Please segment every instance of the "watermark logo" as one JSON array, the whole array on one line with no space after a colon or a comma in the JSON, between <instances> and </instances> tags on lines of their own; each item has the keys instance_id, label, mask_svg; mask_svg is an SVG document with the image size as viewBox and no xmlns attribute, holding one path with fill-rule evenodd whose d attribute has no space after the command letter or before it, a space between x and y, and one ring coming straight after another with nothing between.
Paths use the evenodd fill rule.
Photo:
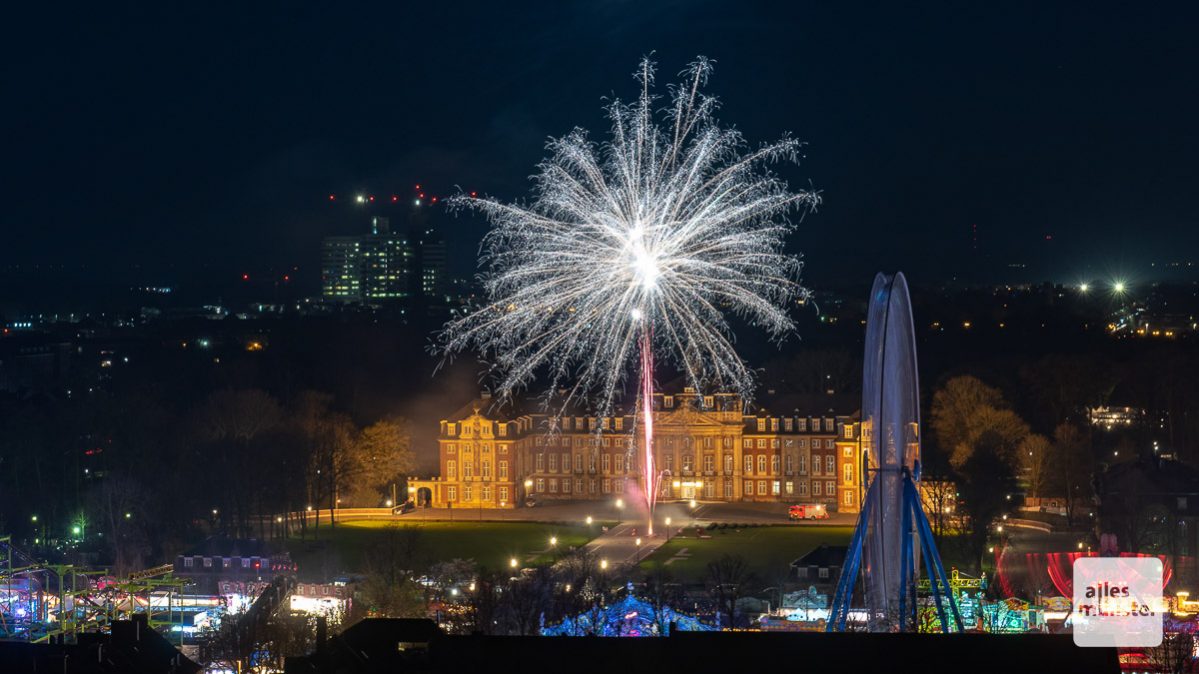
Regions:
<instances>
[{"instance_id":1,"label":"watermark logo","mask_svg":"<svg viewBox=\"0 0 1199 674\"><path fill-rule=\"evenodd\" d=\"M1163 569L1161 560L1154 557L1132 558L1086 558L1076 559L1073 566L1073 633L1075 644L1084 647L1155 647L1161 643L1163 631L1163 606L1162 593Z\"/></svg>"}]
</instances>

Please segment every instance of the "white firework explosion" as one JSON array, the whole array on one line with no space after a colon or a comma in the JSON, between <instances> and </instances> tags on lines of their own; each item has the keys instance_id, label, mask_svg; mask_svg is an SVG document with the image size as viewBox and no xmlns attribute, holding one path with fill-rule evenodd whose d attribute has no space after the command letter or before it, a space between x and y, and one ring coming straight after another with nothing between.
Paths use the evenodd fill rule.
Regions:
<instances>
[{"instance_id":1,"label":"white firework explosion","mask_svg":"<svg viewBox=\"0 0 1199 674\"><path fill-rule=\"evenodd\" d=\"M539 165L532 203L502 203L493 199L454 198L455 206L480 210L494 226L482 244L481 261L487 304L447 324L438 347L446 356L474 349L489 365L498 397L505 398L542 376L549 392L567 390L553 406L584 402L599 414L609 413L633 363L639 360L643 397L651 394L654 355L676 365L698 390L706 386L751 393L753 374L735 351L729 314L780 338L795 328L787 307L805 292L798 283L800 260L783 252L784 237L793 229L792 213L802 215L820 201L816 192L792 190L766 166L779 160L797 162L802 144L788 137L753 149L736 130L720 127L713 116L718 100L702 93L713 64L702 56L684 70L682 83L669 87L669 104L655 111L654 63L643 59L636 77L642 88L635 103L613 102L606 108L611 125L610 139L596 144L582 128L547 143L550 156Z\"/></svg>"}]
</instances>

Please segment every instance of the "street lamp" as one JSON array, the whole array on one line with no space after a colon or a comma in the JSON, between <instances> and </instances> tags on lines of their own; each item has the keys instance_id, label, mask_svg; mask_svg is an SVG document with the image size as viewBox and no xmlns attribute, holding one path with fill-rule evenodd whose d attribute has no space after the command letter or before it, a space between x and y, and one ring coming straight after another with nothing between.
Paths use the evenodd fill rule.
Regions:
<instances>
[{"instance_id":1,"label":"street lamp","mask_svg":"<svg viewBox=\"0 0 1199 674\"><path fill-rule=\"evenodd\" d=\"M605 570L608 568L609 564L607 559L602 559L600 563L600 566L601 570Z\"/></svg>"},{"instance_id":2,"label":"street lamp","mask_svg":"<svg viewBox=\"0 0 1199 674\"><path fill-rule=\"evenodd\" d=\"M551 536L549 540L550 545L551 547L556 546L557 546L558 542L558 538L555 536Z\"/></svg>"},{"instance_id":3,"label":"street lamp","mask_svg":"<svg viewBox=\"0 0 1199 674\"><path fill-rule=\"evenodd\" d=\"M670 536L670 528L672 521L672 517L666 517L664 521L666 528L666 539L669 540Z\"/></svg>"},{"instance_id":4,"label":"street lamp","mask_svg":"<svg viewBox=\"0 0 1199 674\"><path fill-rule=\"evenodd\" d=\"M517 559L515 557L511 557L509 561L509 566L514 569L518 567L519 563Z\"/></svg>"},{"instance_id":5,"label":"street lamp","mask_svg":"<svg viewBox=\"0 0 1199 674\"><path fill-rule=\"evenodd\" d=\"M691 509L692 509L696 508L697 504L696 500L694 499L690 499L689 505Z\"/></svg>"},{"instance_id":6,"label":"street lamp","mask_svg":"<svg viewBox=\"0 0 1199 674\"><path fill-rule=\"evenodd\" d=\"M615 505L617 509L623 509L624 505L624 503L623 499L619 498L615 500Z\"/></svg>"},{"instance_id":7,"label":"street lamp","mask_svg":"<svg viewBox=\"0 0 1199 674\"><path fill-rule=\"evenodd\" d=\"M588 526L589 524L589 526L593 524L593 519L591 515L587 516L585 521Z\"/></svg>"}]
</instances>

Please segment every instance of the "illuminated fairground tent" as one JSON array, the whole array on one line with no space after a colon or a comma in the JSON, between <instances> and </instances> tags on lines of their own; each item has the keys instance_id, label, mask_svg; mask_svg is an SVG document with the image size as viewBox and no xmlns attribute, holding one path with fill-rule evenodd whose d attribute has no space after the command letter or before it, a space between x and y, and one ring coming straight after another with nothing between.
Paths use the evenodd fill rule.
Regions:
<instances>
[{"instance_id":1,"label":"illuminated fairground tent","mask_svg":"<svg viewBox=\"0 0 1199 674\"><path fill-rule=\"evenodd\" d=\"M638 637L668 636L671 630L694 632L717 631L717 628L703 624L694 617L679 613L666 606L659 611L650 604L635 597L630 588L626 596L618 602L603 607L597 606L572 618L568 618L556 625L541 627L542 636L583 636Z\"/></svg>"}]
</instances>

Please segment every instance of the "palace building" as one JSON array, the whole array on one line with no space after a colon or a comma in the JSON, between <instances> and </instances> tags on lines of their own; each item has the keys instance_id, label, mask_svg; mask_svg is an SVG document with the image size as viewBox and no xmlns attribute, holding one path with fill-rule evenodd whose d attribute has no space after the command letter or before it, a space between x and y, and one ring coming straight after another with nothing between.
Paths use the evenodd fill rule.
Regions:
<instances>
[{"instance_id":1,"label":"palace building","mask_svg":"<svg viewBox=\"0 0 1199 674\"><path fill-rule=\"evenodd\" d=\"M737 394L702 395L687 387L681 394L655 393L653 409L655 464L661 474L659 500L744 501L823 503L840 512L858 512L861 500L862 454L859 438L860 426L851 415L772 415L766 407L750 414ZM439 476L429 479L409 478L409 490L421 505L457 508L514 508L528 501L610 499L641 491L641 432L636 416L553 416L541 413L502 413L495 401L484 394L439 423Z\"/></svg>"}]
</instances>

